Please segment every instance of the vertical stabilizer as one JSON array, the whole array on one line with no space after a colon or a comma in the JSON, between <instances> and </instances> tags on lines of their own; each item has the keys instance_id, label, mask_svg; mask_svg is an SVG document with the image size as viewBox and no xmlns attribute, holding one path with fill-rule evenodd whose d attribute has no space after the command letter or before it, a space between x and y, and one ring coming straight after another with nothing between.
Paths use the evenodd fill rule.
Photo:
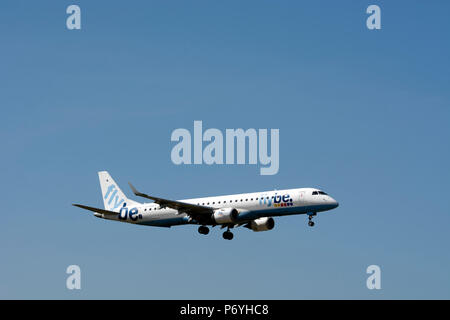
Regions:
<instances>
[{"instance_id":1,"label":"vertical stabilizer","mask_svg":"<svg viewBox=\"0 0 450 320\"><path fill-rule=\"evenodd\" d=\"M139 205L139 203L132 200L128 199L116 183L112 178L106 170L98 172L104 206L105 210L115 211L119 211L119 210L126 202L126 206L135 205Z\"/></svg>"}]
</instances>

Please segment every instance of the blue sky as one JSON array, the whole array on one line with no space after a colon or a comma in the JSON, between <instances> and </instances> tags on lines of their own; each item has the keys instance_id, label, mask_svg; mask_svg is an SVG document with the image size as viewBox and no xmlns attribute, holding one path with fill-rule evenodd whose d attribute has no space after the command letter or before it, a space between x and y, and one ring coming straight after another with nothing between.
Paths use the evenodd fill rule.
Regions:
<instances>
[{"instance_id":1,"label":"blue sky","mask_svg":"<svg viewBox=\"0 0 450 320\"><path fill-rule=\"evenodd\" d=\"M448 2L372 1L93 1L2 1L0 5L1 60L0 64L1 148L2 222L0 226L0 298L28 298L263 299L354 298L361 299L450 298L449 172L450 68ZM161 229L104 221L70 205L74 202L102 206L97 172L101 170L108 170L128 196L132 196L126 182L131 181L144 192L172 199L309 186L323 188L341 203L338 209L316 217L316 228L307 228L305 215L276 219L276 228L270 232L255 233L245 229L235 231L235 240L226 242L214 228L208 237L199 235L194 226ZM280 128L280 170L276 176L260 176L258 166L175 166L170 159L170 133L177 128L193 129L193 120L202 120L204 128ZM366 7L377 3L382 9L382 30L370 31L365 27ZM67 265L78 264L82 271L82 291L68 291L65 286ZM66 7L77 3L82 9L82 30L66 30ZM373 264L382 267L382 290L366 289L366 267Z\"/></svg>"}]
</instances>

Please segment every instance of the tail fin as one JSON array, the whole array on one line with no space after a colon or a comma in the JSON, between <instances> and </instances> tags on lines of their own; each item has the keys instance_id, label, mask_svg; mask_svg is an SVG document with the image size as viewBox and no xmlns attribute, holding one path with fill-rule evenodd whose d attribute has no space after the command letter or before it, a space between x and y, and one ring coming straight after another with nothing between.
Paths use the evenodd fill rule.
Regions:
<instances>
[{"instance_id":1,"label":"tail fin","mask_svg":"<svg viewBox=\"0 0 450 320\"><path fill-rule=\"evenodd\" d=\"M115 211L119 211L120 207L124 206L126 204L125 206L135 205L139 205L139 203L132 200L128 199L106 170L98 172L104 206L105 210Z\"/></svg>"}]
</instances>

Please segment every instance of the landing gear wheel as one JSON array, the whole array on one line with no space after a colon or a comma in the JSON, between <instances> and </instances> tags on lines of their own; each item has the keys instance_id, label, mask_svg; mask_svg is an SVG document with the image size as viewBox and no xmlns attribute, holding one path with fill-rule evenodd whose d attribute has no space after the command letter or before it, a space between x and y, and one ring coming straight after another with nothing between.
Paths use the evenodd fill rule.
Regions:
<instances>
[{"instance_id":1,"label":"landing gear wheel","mask_svg":"<svg viewBox=\"0 0 450 320\"><path fill-rule=\"evenodd\" d=\"M314 216L317 214L315 213L311 214L308 214L308 219L309 219L308 224L311 228L312 227L316 224L312 221L313 216Z\"/></svg>"},{"instance_id":2,"label":"landing gear wheel","mask_svg":"<svg viewBox=\"0 0 450 320\"><path fill-rule=\"evenodd\" d=\"M198 229L198 231L200 234L207 235L209 232L209 228L205 226L200 226Z\"/></svg>"},{"instance_id":3,"label":"landing gear wheel","mask_svg":"<svg viewBox=\"0 0 450 320\"><path fill-rule=\"evenodd\" d=\"M232 240L233 238L233 233L229 231L227 231L223 233L223 238L227 240Z\"/></svg>"}]
</instances>

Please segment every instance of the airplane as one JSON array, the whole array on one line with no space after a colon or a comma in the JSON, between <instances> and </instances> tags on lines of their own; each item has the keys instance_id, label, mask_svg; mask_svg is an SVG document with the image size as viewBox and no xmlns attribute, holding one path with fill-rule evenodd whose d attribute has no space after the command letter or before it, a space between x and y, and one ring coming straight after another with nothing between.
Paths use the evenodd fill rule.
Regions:
<instances>
[{"instance_id":1,"label":"airplane","mask_svg":"<svg viewBox=\"0 0 450 320\"><path fill-rule=\"evenodd\" d=\"M141 225L164 227L169 227L188 224L199 225L198 232L204 235L209 233L209 226L227 228L222 237L227 240L233 240L233 234L230 229L243 226L256 232L272 230L276 224L273 218L288 215L304 214L308 215L308 223L310 227L314 226L313 218L317 213L327 211L338 207L338 202L322 190L314 188L301 188L219 196L179 200L170 200L141 193L129 182L134 195L154 201L150 203L141 203L127 198L106 170L98 172L104 205L104 209L77 204L72 205L93 212L95 217Z\"/></svg>"}]
</instances>

